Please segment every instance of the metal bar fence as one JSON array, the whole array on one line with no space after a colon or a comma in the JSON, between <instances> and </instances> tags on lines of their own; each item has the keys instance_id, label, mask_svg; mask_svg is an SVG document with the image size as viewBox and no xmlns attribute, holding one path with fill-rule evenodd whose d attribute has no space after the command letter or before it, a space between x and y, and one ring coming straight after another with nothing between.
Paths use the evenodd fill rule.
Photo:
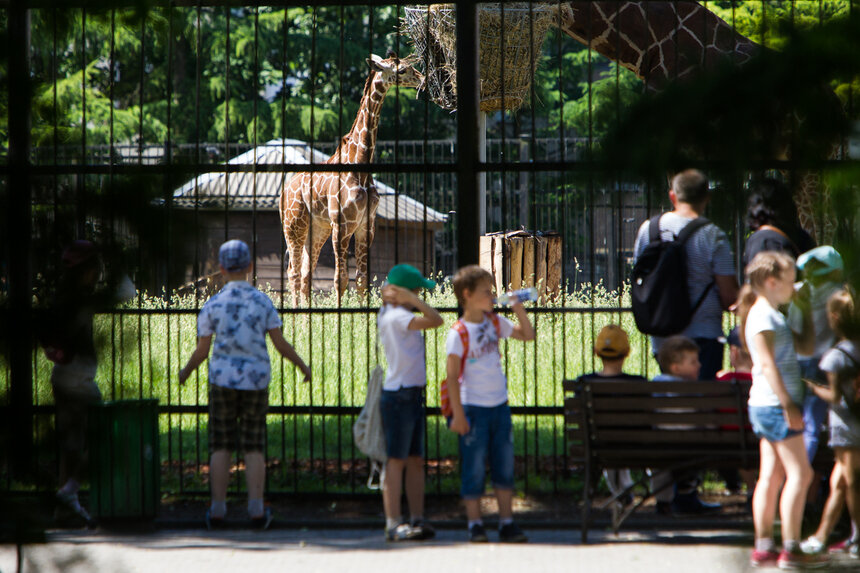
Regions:
<instances>
[{"instance_id":1,"label":"metal bar fence","mask_svg":"<svg viewBox=\"0 0 860 573\"><path fill-rule=\"evenodd\" d=\"M267 432L267 492L294 495L364 494L365 461L353 446L351 427L364 399L367 372L385 359L376 341L377 289L364 296L350 291L341 302L327 292L336 279L327 263L308 306L291 308L277 199L289 172L342 172L344 167L325 163L358 112L366 53L408 49L399 27L405 5L374 2L321 2L311 7L279 2L178 0L156 3L140 14L119 1L109 10L91 10L87 4L28 2L35 36L28 73L37 89L33 106L33 145L16 143L0 155L4 213L14 218L10 190L21 172L31 177L32 245L27 251L36 269L3 268L4 294L35 280L37 293L57 271L59 248L73 238L88 237L111 247L142 289L134 301L96 315L95 332L99 347L98 383L107 399L158 398L163 490L191 496L208 492L207 375L201 368L185 387L177 386L175 374L196 345L196 316L212 288L213 254L222 240L239 236L251 244L256 265L253 283L269 294L283 318L285 337L312 366L315 383L305 387L290 364L278 358L272 371ZM370 267L377 287L388 265L406 261L440 277L442 288L427 297L451 324L458 310L448 279L476 247L464 244L463 222L475 218L462 176L487 177L486 230L558 231L562 235L564 296L527 309L538 332L535 343L501 343L514 419L517 487L527 493L580 493L580 480L568 466L560 381L599 369L591 350L595 333L608 322L620 323L632 336L629 370L650 377L656 370L647 338L637 333L629 311L628 276L638 224L667 207L664 186L652 179L626 176L596 161L605 96L595 84L609 78L616 118L621 116L622 68L553 31L544 47L545 68L532 71L529 109L489 114L484 163L464 160L462 115L454 119L425 98L415 104L411 92L394 85L386 98L373 164L350 166L350 171L374 174L382 192ZM444 377L446 328L426 333L428 419L426 438L427 492L442 495L458 491L457 443L438 414L438 381ZM37 348L26 355L31 375L35 479L17 482L8 464L0 463L0 490L51 489L56 471L49 360ZM730 184L732 203L724 212L735 254L742 246L742 184L746 173ZM0 411L5 421L15 409L15 367L5 358L0 369ZM796 170L793 161L754 157L745 164L748 173ZM704 158L696 165L720 174L725 166L719 158ZM822 158L812 167L835 170L846 162ZM5 33L14 9L0 2ZM25 165L14 163L21 144L27 153ZM501 25L512 16L502 4ZM508 40L501 34L499 48L504 54ZM580 53L574 68L568 54Z\"/></svg>"}]
</instances>

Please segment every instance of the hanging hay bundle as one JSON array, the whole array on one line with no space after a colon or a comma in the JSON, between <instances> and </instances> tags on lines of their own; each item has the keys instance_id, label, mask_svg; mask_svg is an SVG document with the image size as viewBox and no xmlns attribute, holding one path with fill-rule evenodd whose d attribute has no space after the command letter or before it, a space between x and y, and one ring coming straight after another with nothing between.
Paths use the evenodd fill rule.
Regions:
<instances>
[{"instance_id":1,"label":"hanging hay bundle","mask_svg":"<svg viewBox=\"0 0 860 573\"><path fill-rule=\"evenodd\" d=\"M480 4L478 10L480 33L480 109L484 112L519 109L528 99L532 79L541 57L541 48L548 29L557 20L557 6L549 4L520 3ZM456 109L456 9L454 4L435 4L427 6L406 7L403 23L404 30L414 43L416 60L425 65L426 86L433 101L444 109Z\"/></svg>"}]
</instances>

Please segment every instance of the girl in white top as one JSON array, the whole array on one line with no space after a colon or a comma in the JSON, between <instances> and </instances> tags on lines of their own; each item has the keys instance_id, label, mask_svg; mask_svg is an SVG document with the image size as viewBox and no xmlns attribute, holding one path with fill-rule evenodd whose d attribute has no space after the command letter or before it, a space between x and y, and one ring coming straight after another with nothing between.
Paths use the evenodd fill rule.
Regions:
<instances>
[{"instance_id":1,"label":"girl in white top","mask_svg":"<svg viewBox=\"0 0 860 573\"><path fill-rule=\"evenodd\" d=\"M820 556L806 556L801 551L799 545L804 502L813 474L804 448L802 405L805 390L798 367L794 339L784 317L777 309L790 301L794 295L793 285L796 275L794 261L790 256L775 252L761 252L746 267L747 284L742 289L738 303L743 339L753 361L753 381L748 404L750 420L760 441L760 471L753 498L753 515L755 531L755 546L751 558L752 566L771 565L775 562L782 568L808 567L825 564ZM777 553L773 539L773 530L778 500L780 510L783 546L781 553Z\"/></svg>"}]
</instances>

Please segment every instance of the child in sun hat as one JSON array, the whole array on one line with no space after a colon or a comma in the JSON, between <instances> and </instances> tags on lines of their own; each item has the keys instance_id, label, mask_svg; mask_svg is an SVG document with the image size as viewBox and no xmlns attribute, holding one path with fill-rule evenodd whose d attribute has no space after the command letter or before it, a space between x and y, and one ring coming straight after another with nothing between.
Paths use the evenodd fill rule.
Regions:
<instances>
[{"instance_id":1,"label":"child in sun hat","mask_svg":"<svg viewBox=\"0 0 860 573\"><path fill-rule=\"evenodd\" d=\"M624 363L630 352L629 338L625 330L616 324L609 324L601 329L594 340L594 354L601 360L602 366L601 370L580 376L581 380L587 379L595 381L604 380L611 380L647 381L643 376L627 374L622 371ZM616 495L634 483L629 469L603 470L604 478L611 493ZM622 503L626 505L633 497L629 494L621 498Z\"/></svg>"}]
</instances>

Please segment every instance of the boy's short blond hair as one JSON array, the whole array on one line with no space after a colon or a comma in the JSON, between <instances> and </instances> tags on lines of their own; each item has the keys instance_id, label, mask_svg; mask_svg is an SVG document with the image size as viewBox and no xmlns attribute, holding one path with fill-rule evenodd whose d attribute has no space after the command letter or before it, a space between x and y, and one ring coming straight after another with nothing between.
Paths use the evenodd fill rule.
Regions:
<instances>
[{"instance_id":1,"label":"boy's short blond hair","mask_svg":"<svg viewBox=\"0 0 860 573\"><path fill-rule=\"evenodd\" d=\"M691 339L682 335L676 335L668 338L664 341L659 350L657 356L657 360L661 370L665 373L669 373L671 365L680 363L685 353L690 352L698 353L700 349L696 343Z\"/></svg>"},{"instance_id":2,"label":"boy's short blond hair","mask_svg":"<svg viewBox=\"0 0 860 573\"><path fill-rule=\"evenodd\" d=\"M484 280L489 281L492 285L492 275L485 269L477 265L468 265L458 270L452 281L455 295L460 306L464 306L465 302L463 295L465 290L474 291L479 284Z\"/></svg>"}]
</instances>

